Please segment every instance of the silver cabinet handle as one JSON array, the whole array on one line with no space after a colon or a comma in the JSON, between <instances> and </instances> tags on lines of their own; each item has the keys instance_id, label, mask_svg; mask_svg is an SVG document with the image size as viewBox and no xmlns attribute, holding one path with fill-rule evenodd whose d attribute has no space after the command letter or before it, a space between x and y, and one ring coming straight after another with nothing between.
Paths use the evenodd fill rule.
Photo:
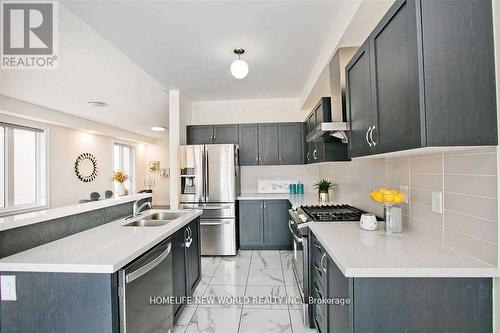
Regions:
<instances>
[{"instance_id":1,"label":"silver cabinet handle","mask_svg":"<svg viewBox=\"0 0 500 333\"><path fill-rule=\"evenodd\" d=\"M294 233L291 225L294 223L292 220L289 220L289 222L288 226L291 233L295 241L299 243L303 243L303 239L299 237Z\"/></svg>"},{"instance_id":2,"label":"silver cabinet handle","mask_svg":"<svg viewBox=\"0 0 500 333\"><path fill-rule=\"evenodd\" d=\"M258 157L257 158L256 156L255 161L258 161Z\"/></svg>"},{"instance_id":3,"label":"silver cabinet handle","mask_svg":"<svg viewBox=\"0 0 500 333\"><path fill-rule=\"evenodd\" d=\"M308 152L306 158L309 162L310 160L310 152Z\"/></svg>"},{"instance_id":4,"label":"silver cabinet handle","mask_svg":"<svg viewBox=\"0 0 500 333\"><path fill-rule=\"evenodd\" d=\"M324 265L324 260L326 257L326 253L324 253L321 258L320 261L320 265L322 270L325 272L327 271L327 269Z\"/></svg>"},{"instance_id":5,"label":"silver cabinet handle","mask_svg":"<svg viewBox=\"0 0 500 333\"><path fill-rule=\"evenodd\" d=\"M369 134L371 130L371 125L366 132L365 137L365 139L369 146L372 147L372 143L369 140Z\"/></svg>"},{"instance_id":6,"label":"silver cabinet handle","mask_svg":"<svg viewBox=\"0 0 500 333\"><path fill-rule=\"evenodd\" d=\"M264 208L264 204L265 203L261 202L261 208Z\"/></svg>"},{"instance_id":7,"label":"silver cabinet handle","mask_svg":"<svg viewBox=\"0 0 500 333\"><path fill-rule=\"evenodd\" d=\"M153 260L147 264L132 272L126 275L125 278L126 283L129 283L142 276L157 266L170 254L171 248L171 243L168 243L166 250Z\"/></svg>"},{"instance_id":8,"label":"silver cabinet handle","mask_svg":"<svg viewBox=\"0 0 500 333\"><path fill-rule=\"evenodd\" d=\"M320 246L315 242L312 244L317 248L321 250L322 250L321 246Z\"/></svg>"},{"instance_id":9,"label":"silver cabinet handle","mask_svg":"<svg viewBox=\"0 0 500 333\"><path fill-rule=\"evenodd\" d=\"M319 297L320 295L320 299L323 299L323 296L316 285L315 284L314 288L318 295Z\"/></svg>"},{"instance_id":10,"label":"silver cabinet handle","mask_svg":"<svg viewBox=\"0 0 500 333\"><path fill-rule=\"evenodd\" d=\"M322 268L321 270L315 263L314 266L314 267L321 275L323 271L322 272Z\"/></svg>"},{"instance_id":11,"label":"silver cabinet handle","mask_svg":"<svg viewBox=\"0 0 500 333\"><path fill-rule=\"evenodd\" d=\"M373 132L376 128L376 127L374 124L373 127L371 131L370 132L370 139L374 147L375 147L377 143L378 142L374 141L373 136Z\"/></svg>"},{"instance_id":12,"label":"silver cabinet handle","mask_svg":"<svg viewBox=\"0 0 500 333\"><path fill-rule=\"evenodd\" d=\"M221 225L230 224L231 222L231 220L227 220L229 221L210 222L200 222L200 225L205 226L210 226Z\"/></svg>"},{"instance_id":13,"label":"silver cabinet handle","mask_svg":"<svg viewBox=\"0 0 500 333\"><path fill-rule=\"evenodd\" d=\"M317 151L316 148L313 152L313 157L316 161L317 157L317 153L316 155Z\"/></svg>"}]
</instances>

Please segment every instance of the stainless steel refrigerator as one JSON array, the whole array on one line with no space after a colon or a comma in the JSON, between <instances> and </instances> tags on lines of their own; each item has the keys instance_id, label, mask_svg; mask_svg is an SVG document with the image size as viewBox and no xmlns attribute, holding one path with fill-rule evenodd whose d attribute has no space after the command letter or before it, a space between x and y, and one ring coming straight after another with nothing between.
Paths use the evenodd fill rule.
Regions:
<instances>
[{"instance_id":1,"label":"stainless steel refrigerator","mask_svg":"<svg viewBox=\"0 0 500 333\"><path fill-rule=\"evenodd\" d=\"M237 248L236 241L236 199L240 192L239 146L232 144L214 144L212 145L187 145L178 147L178 175L180 179L179 196L180 209L202 209L201 222L201 255L236 255Z\"/></svg>"}]
</instances>

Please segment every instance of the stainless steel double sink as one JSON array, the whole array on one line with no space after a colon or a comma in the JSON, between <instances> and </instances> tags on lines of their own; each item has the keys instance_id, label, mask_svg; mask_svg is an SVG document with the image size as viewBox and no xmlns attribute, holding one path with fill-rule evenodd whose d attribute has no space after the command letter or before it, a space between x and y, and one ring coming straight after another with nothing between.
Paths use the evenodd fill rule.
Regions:
<instances>
[{"instance_id":1,"label":"stainless steel double sink","mask_svg":"<svg viewBox=\"0 0 500 333\"><path fill-rule=\"evenodd\" d=\"M144 216L139 219L127 224L122 226L135 227L148 227L161 226L167 224L180 217L186 214L186 212L156 212L149 215Z\"/></svg>"}]
</instances>

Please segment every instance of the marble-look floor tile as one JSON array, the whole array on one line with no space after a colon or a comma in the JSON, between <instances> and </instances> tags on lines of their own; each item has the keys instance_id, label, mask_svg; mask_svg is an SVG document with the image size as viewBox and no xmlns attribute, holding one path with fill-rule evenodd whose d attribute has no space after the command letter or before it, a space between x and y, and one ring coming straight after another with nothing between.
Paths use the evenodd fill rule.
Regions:
<instances>
[{"instance_id":1,"label":"marble-look floor tile","mask_svg":"<svg viewBox=\"0 0 500 333\"><path fill-rule=\"evenodd\" d=\"M290 315L293 333L316 333L316 330L310 328L303 323L304 317L302 310L294 310L290 309Z\"/></svg>"},{"instance_id":2,"label":"marble-look floor tile","mask_svg":"<svg viewBox=\"0 0 500 333\"><path fill-rule=\"evenodd\" d=\"M185 333L196 333L200 332L219 333L234 333L238 332L239 320L240 322L241 309L206 307L198 307L186 329Z\"/></svg>"},{"instance_id":3,"label":"marble-look floor tile","mask_svg":"<svg viewBox=\"0 0 500 333\"><path fill-rule=\"evenodd\" d=\"M253 250L239 250L236 256L245 257L251 257L253 253ZM223 257L226 258L228 257Z\"/></svg>"},{"instance_id":4,"label":"marble-look floor tile","mask_svg":"<svg viewBox=\"0 0 500 333\"><path fill-rule=\"evenodd\" d=\"M292 251L280 251L281 260L283 269L292 269L293 267L293 258L294 252Z\"/></svg>"},{"instance_id":5,"label":"marble-look floor tile","mask_svg":"<svg viewBox=\"0 0 500 333\"><path fill-rule=\"evenodd\" d=\"M215 273L210 283L213 284L220 284L241 285L246 285L249 269L241 269L225 268L219 267Z\"/></svg>"},{"instance_id":6,"label":"marble-look floor tile","mask_svg":"<svg viewBox=\"0 0 500 333\"><path fill-rule=\"evenodd\" d=\"M201 297L205 292L208 286L208 283L207 283L202 279L193 293L193 296L196 297Z\"/></svg>"},{"instance_id":7,"label":"marble-look floor tile","mask_svg":"<svg viewBox=\"0 0 500 333\"><path fill-rule=\"evenodd\" d=\"M295 278L294 271L290 269L291 270L288 270L284 269L283 271L285 283L287 285L297 285L296 279Z\"/></svg>"},{"instance_id":8,"label":"marble-look floor tile","mask_svg":"<svg viewBox=\"0 0 500 333\"><path fill-rule=\"evenodd\" d=\"M300 292L300 291L297 285L285 285L286 289L287 297L289 298L288 303L289 308L299 310L303 308L302 298Z\"/></svg>"},{"instance_id":9,"label":"marble-look floor tile","mask_svg":"<svg viewBox=\"0 0 500 333\"><path fill-rule=\"evenodd\" d=\"M253 253L252 257L258 256L265 257L280 257L280 251L278 250L254 250Z\"/></svg>"},{"instance_id":10,"label":"marble-look floor tile","mask_svg":"<svg viewBox=\"0 0 500 333\"><path fill-rule=\"evenodd\" d=\"M250 303L244 305L244 309L255 308L282 309L287 309L288 307L286 296L286 290L284 285L276 285L272 286L247 286L245 296L249 298Z\"/></svg>"},{"instance_id":11,"label":"marble-look floor tile","mask_svg":"<svg viewBox=\"0 0 500 333\"><path fill-rule=\"evenodd\" d=\"M239 333L253 333L257 332L276 333L292 333L290 318L287 310L252 309L246 309L242 313Z\"/></svg>"},{"instance_id":12,"label":"marble-look floor tile","mask_svg":"<svg viewBox=\"0 0 500 333\"><path fill-rule=\"evenodd\" d=\"M228 299L237 298L242 298L245 294L246 285L210 285L206 290L203 296L203 298L207 300L207 304L199 304L199 306L216 307L241 308L242 306L241 302L237 301L230 302Z\"/></svg>"},{"instance_id":13,"label":"marble-look floor tile","mask_svg":"<svg viewBox=\"0 0 500 333\"><path fill-rule=\"evenodd\" d=\"M203 267L210 268L217 268L222 258L221 257L209 256L202 256L201 259L201 265L203 269Z\"/></svg>"},{"instance_id":14,"label":"marble-look floor tile","mask_svg":"<svg viewBox=\"0 0 500 333\"><path fill-rule=\"evenodd\" d=\"M281 258L278 256L262 256L254 254L252 257L250 268L253 269L280 269L282 268L281 263Z\"/></svg>"},{"instance_id":15,"label":"marble-look floor tile","mask_svg":"<svg viewBox=\"0 0 500 333\"><path fill-rule=\"evenodd\" d=\"M181 325L183 324L175 324L173 328L173 333L184 333L187 327L187 324Z\"/></svg>"},{"instance_id":16,"label":"marble-look floor tile","mask_svg":"<svg viewBox=\"0 0 500 333\"><path fill-rule=\"evenodd\" d=\"M181 314L178 318L176 322L176 325L187 325L191 320L191 319L197 308L197 306L195 305L185 305L183 309Z\"/></svg>"},{"instance_id":17,"label":"marble-look floor tile","mask_svg":"<svg viewBox=\"0 0 500 333\"><path fill-rule=\"evenodd\" d=\"M242 269L249 269L249 268L251 261L251 257L243 257L234 256L230 257L226 257L222 259L219 265L219 267L225 268Z\"/></svg>"},{"instance_id":18,"label":"marble-look floor tile","mask_svg":"<svg viewBox=\"0 0 500 333\"><path fill-rule=\"evenodd\" d=\"M284 284L284 280L283 273L281 269L251 269L249 273L248 280L248 285L273 285Z\"/></svg>"},{"instance_id":19,"label":"marble-look floor tile","mask_svg":"<svg viewBox=\"0 0 500 333\"><path fill-rule=\"evenodd\" d=\"M205 283L205 284L209 284L211 280L217 269L218 268L206 267L202 267L201 269L202 273L202 277L201 281Z\"/></svg>"}]
</instances>

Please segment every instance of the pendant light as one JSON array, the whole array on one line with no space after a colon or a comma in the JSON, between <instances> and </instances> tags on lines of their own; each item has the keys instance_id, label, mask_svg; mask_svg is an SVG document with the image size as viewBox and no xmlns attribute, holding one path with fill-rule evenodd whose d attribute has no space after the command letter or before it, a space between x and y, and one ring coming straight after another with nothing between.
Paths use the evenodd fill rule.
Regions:
<instances>
[{"instance_id":1,"label":"pendant light","mask_svg":"<svg viewBox=\"0 0 500 333\"><path fill-rule=\"evenodd\" d=\"M233 51L238 57L238 59L233 61L231 65L231 72L233 76L237 79L242 79L246 77L248 73L249 69L248 65L246 61L240 59L241 53L242 55L245 51L245 50L241 48L237 48Z\"/></svg>"}]
</instances>

